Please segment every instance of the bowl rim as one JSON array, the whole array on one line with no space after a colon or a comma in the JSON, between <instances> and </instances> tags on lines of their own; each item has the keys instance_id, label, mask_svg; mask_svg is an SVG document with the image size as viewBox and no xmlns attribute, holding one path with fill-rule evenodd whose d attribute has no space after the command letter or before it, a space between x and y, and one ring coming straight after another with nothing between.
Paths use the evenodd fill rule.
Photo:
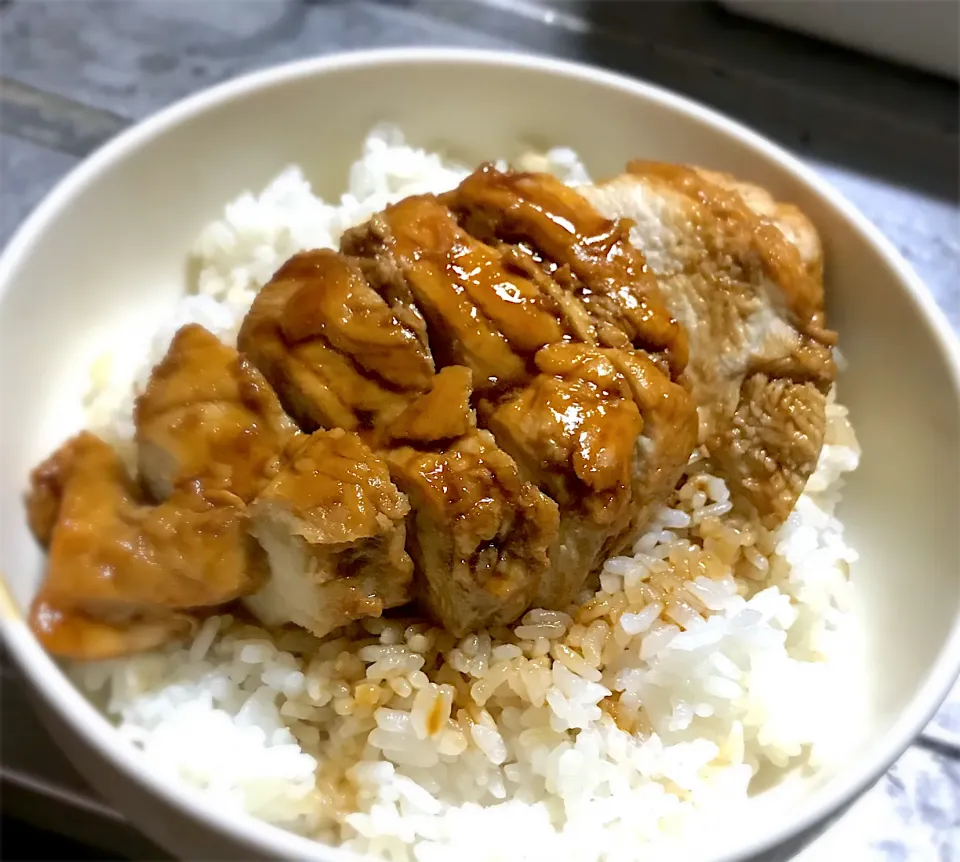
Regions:
<instances>
[{"instance_id":1,"label":"bowl rim","mask_svg":"<svg viewBox=\"0 0 960 862\"><path fill-rule=\"evenodd\" d=\"M115 162L134 152L143 144L205 112L253 93L337 71L417 65L468 65L538 72L614 89L693 120L713 134L733 138L798 181L847 222L890 267L930 332L953 384L954 396L960 400L960 346L944 315L912 268L873 224L811 168L773 142L711 108L659 86L585 64L507 50L409 47L348 51L271 66L222 82L176 101L116 135L62 178L17 230L0 256L0 312L4 295L12 289L12 274L28 257L50 222ZM0 633L15 661L41 700L108 764L177 812L211 831L240 842L269 857L326 859L330 862L357 862L356 854L291 833L248 814L221 810L203 793L151 768L142 756L86 698L33 637L0 576ZM958 612L935 664L929 669L916 696L884 735L874 742L859 761L840 771L819 793L797 805L793 815L772 827L763 826L740 844L710 858L710 862L734 862L760 855L824 824L880 778L936 712L960 672L960 616Z\"/></svg>"}]
</instances>

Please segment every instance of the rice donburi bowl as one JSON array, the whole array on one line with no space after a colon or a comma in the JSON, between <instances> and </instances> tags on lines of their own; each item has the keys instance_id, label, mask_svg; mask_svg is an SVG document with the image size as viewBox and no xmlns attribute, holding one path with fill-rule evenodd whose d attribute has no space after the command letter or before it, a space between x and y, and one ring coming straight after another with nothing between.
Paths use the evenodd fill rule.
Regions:
<instances>
[{"instance_id":1,"label":"rice donburi bowl","mask_svg":"<svg viewBox=\"0 0 960 862\"><path fill-rule=\"evenodd\" d=\"M257 296L280 281L286 259L303 249L343 248L362 260L379 213L416 195L436 194L467 233L500 255L519 245L538 263L557 259L542 237L515 236L522 227L479 206L459 210L446 194L477 176L443 154L407 147L396 130L380 128L367 140L339 206L322 201L295 168L229 206L195 241L200 277L145 352L105 355L94 367L84 422L147 487L130 491L135 506L156 506L170 470L143 459L143 439L165 446L171 439L143 429L164 412L143 407L161 370L180 352L231 350L241 330L241 350L280 398L277 435L306 435L355 465L363 462L351 434L379 458L406 504L377 499L378 515L406 528L406 543L385 527L364 587L384 605L341 621L321 616L330 600L308 609L310 595L283 605L310 566L327 566L300 523L303 546L275 540L277 499L252 533L266 578L217 582L247 598L240 605L173 608L189 620L190 633L152 651L71 666L71 674L157 770L198 787L225 810L243 811L309 836L388 858L502 858L504 833L513 834L509 857L618 858L628 849L644 858L670 853L677 839L741 806L756 772L818 762L820 742L829 743L839 698L856 698L831 658L844 649L849 563L857 559L834 512L843 475L856 467L860 449L831 381L829 336L815 304L803 311L803 290L792 296L788 331L762 307L750 321L799 346L799 367L766 362L762 386L807 386L788 412L819 411L821 426L792 448L768 436L764 450L785 471L770 493L729 453L750 437L755 408L784 403L782 390L768 402L751 390L765 346L720 343L714 326L704 335L676 299L691 297L682 267L669 269L678 220L659 233L694 180L722 189L732 179L718 174L668 183L659 167L630 166L643 185L628 201L614 180L593 186L573 151L515 154L508 167L554 174L581 194L602 217L631 219L629 242L645 253L670 311L689 337L688 355L678 362L656 333L628 333L629 348L598 338L596 353L604 359L642 349L653 363L639 371L615 362L600 390L639 412L645 450L632 453L630 515L607 526L570 490L573 479L542 470L543 452L523 436L551 378L597 384L596 366L584 365L584 350L541 349L533 369L484 400L481 352L459 349L455 338L437 348L424 290L415 298L429 328L439 398L421 415L457 414L477 442L455 452L458 459L502 457L492 474L514 501L528 486L557 504L559 518L530 516L550 565L562 532L589 545L581 581L567 598L531 586L545 571L529 541L513 543L512 558L526 565L516 601L472 604L466 619L452 616L429 573L440 555L408 535L441 536L445 523L436 513L416 524L430 501L408 476L411 452L440 451L417 416L385 416L394 437L373 439L343 421L315 417L314 431L257 345L245 347L241 324ZM659 471L662 489L637 479L657 449L660 415L644 402L640 380L689 392L700 416L687 454ZM755 186L732 191L797 249L805 277L816 278L818 242L806 235L802 213L780 209ZM727 196L714 240L735 243L739 212ZM590 320L624 329L608 308L584 303ZM556 285L585 279L572 261L572 276L542 267ZM262 492L237 492L246 506L262 506ZM585 527L607 530L591 552ZM532 334L503 332L512 345ZM725 358L724 374L713 373L717 355ZM736 381L724 393L717 376ZM561 321L575 329L575 311Z\"/></svg>"}]
</instances>

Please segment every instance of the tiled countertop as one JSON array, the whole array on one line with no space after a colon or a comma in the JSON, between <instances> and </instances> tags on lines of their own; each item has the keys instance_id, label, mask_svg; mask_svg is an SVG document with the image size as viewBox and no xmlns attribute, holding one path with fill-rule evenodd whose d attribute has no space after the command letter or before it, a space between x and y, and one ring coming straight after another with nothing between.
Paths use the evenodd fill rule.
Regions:
<instances>
[{"instance_id":1,"label":"tiled countertop","mask_svg":"<svg viewBox=\"0 0 960 862\"><path fill-rule=\"evenodd\" d=\"M960 332L960 175L956 85L732 17L710 3L555 2L551 0L245 0L113 2L0 0L0 77L0 244L59 178L106 138L175 99L237 74L290 59L361 47L422 44L507 47L591 62L651 80L717 107L802 154L885 232L923 277L956 331ZM804 861L960 862L960 687L917 742L869 794L803 856ZM2 675L2 773L5 812L29 817L129 858L160 858L74 775L34 719L15 673L7 666Z\"/></svg>"}]
</instances>

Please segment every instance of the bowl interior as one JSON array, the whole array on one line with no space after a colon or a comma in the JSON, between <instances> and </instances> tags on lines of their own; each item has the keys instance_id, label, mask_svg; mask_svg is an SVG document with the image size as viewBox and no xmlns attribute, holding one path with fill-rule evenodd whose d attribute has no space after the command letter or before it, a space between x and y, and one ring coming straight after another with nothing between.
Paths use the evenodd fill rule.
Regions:
<instances>
[{"instance_id":1,"label":"bowl interior","mask_svg":"<svg viewBox=\"0 0 960 862\"><path fill-rule=\"evenodd\" d=\"M826 251L830 324L838 330L849 366L840 379L840 397L848 405L864 451L862 466L849 481L841 514L861 557L852 574L856 589L855 615L865 652L855 674L865 685L853 741L823 771L800 782L797 792L807 797L887 751L896 735L915 730L920 717L901 719L941 656L960 610L960 506L960 409L951 358L894 261L884 257L859 225L771 150L709 116L678 108L674 100L613 79L548 69L545 64L509 65L448 57L441 63L424 60L349 64L322 72L307 67L234 92L229 100L201 97L164 122L156 122L101 157L48 208L10 251L0 272L0 362L4 389L0 565L17 606L26 608L42 574L42 558L26 527L20 500L29 468L80 424L90 362L101 352L149 338L159 312L171 307L187 282L186 254L201 227L242 189L258 190L289 162L300 163L319 193L336 199L346 184L346 171L367 131L380 120L396 121L414 144L443 150L468 163L516 154L525 148L562 144L578 149L595 178L618 172L630 157L697 162L759 183L804 209L820 229Z\"/></svg>"}]
</instances>

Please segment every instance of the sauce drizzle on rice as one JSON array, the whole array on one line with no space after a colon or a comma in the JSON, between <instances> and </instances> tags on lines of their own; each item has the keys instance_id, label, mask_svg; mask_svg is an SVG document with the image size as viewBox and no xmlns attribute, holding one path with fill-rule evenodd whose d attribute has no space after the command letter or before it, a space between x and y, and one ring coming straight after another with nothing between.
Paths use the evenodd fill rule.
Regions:
<instances>
[{"instance_id":1,"label":"sauce drizzle on rice","mask_svg":"<svg viewBox=\"0 0 960 862\"><path fill-rule=\"evenodd\" d=\"M358 852L418 862L452 859L622 860L670 852L678 827L745 801L752 776L765 764L785 768L829 740L838 687L853 701L849 685L835 686L834 656L842 636L848 565L856 559L834 514L844 473L857 467L858 449L844 409L829 398L825 442L816 471L786 523L774 531L732 514L728 486L694 457L676 494L625 554L607 560L597 582L564 611L532 609L518 623L458 637L414 618L367 619L322 641L303 631L270 632L227 615L209 617L189 644L122 660L76 666L75 677L155 767L202 788L218 803ZM400 197L449 189L467 174L432 154L408 148L394 129L374 132L351 173L351 190L336 208L317 200L296 168L287 170L258 199L246 194L227 208L226 219L206 228L196 248L203 263L199 296L187 296L153 343L161 356L180 325L194 319L229 341L259 287L283 259L303 247L333 245L333 238ZM120 443L129 433L128 379L91 399L90 418L98 434ZM558 150L537 158L565 180L585 181L585 171L570 151Z\"/></svg>"}]
</instances>

